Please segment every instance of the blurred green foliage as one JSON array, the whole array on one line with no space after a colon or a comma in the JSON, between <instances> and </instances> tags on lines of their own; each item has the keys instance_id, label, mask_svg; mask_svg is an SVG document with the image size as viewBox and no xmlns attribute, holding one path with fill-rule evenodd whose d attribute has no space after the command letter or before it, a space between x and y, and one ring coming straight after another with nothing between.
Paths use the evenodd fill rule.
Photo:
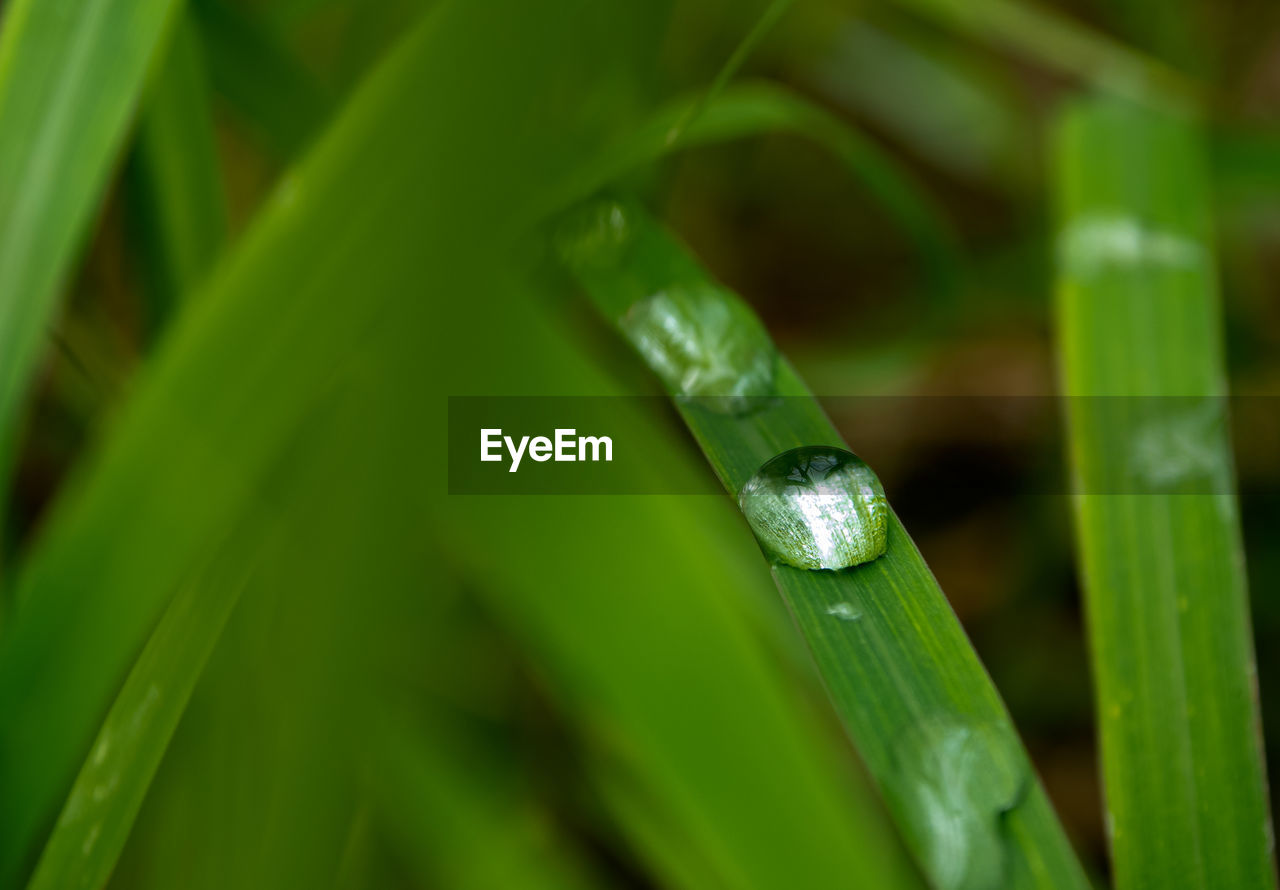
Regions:
<instances>
[{"instance_id":1,"label":"blurred green foliage","mask_svg":"<svg viewBox=\"0 0 1280 890\"><path fill-rule=\"evenodd\" d=\"M1280 313L1274 292L1279 14L1267 6L893 2L796 0L766 29L723 90L705 92L775 3L420 0L9 0L0 19L0 455L12 454L0 571L0 886L221 887L915 887L922 880L867 782L731 502L707 497L459 497L446 494L446 396L655 392L645 371L549 261L546 219L606 185L642 194L716 275L748 300L811 389L820 395L1049 395L1055 388L1050 333L1051 247L1046 137L1065 100L1089 89L1196 112L1209 152L1231 391L1269 397L1280 382ZM1108 874L1091 696L1065 498L1040 496L1061 455L977 424L953 424L931 437L925 410L872 430L856 415L831 418L856 450L875 440L885 487L1002 694L1061 821L1092 876ZM1273 429L1234 437L1265 715L1276 711L1280 484ZM671 414L656 411L642 430L656 480L700 473L698 454Z\"/></svg>"}]
</instances>

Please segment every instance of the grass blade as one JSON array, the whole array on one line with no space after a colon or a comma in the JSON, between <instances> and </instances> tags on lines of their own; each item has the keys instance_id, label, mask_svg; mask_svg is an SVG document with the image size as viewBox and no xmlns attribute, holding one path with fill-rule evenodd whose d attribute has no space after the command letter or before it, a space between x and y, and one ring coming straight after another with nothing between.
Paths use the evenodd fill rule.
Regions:
<instances>
[{"instance_id":1,"label":"grass blade","mask_svg":"<svg viewBox=\"0 0 1280 890\"><path fill-rule=\"evenodd\" d=\"M69 483L17 580L15 605L0 631L0 782L10 803L0 810L0 886L15 885L53 820L115 692L180 581L211 557L210 547L253 510L285 444L349 357L377 349L390 330L429 330L432 302L401 299L407 287L466 293L472 270L514 235L508 208L534 185L563 179L622 126L594 96L617 82L641 82L630 70L644 65L663 10L645 2L603 12L580 0L550 27L535 10L513 0L440 4L361 87L326 137L282 185L254 226L164 340L111 427L110 436ZM533 125L523 114L551 84L572 84L584 101L567 103ZM28 3L13 7L6 38L60 10L63 4ZM460 71L484 69L463 101L451 89ZM495 171L480 182L462 181L455 172L475 161ZM605 41L623 19L625 40ZM74 19L92 34L96 18ZM39 54L38 42L24 43L21 52ZM137 28L120 38L130 46L144 23ZM107 60L94 82L117 67ZM129 25L126 14L111 26Z\"/></svg>"},{"instance_id":2,"label":"grass blade","mask_svg":"<svg viewBox=\"0 0 1280 890\"><path fill-rule=\"evenodd\" d=\"M166 58L139 121L132 178L136 187L144 242L154 246L149 257L148 326L154 335L185 294L201 281L215 260L226 237L227 215L199 34L188 16L183 16L175 27Z\"/></svg>"},{"instance_id":3,"label":"grass blade","mask_svg":"<svg viewBox=\"0 0 1280 890\"><path fill-rule=\"evenodd\" d=\"M45 345L45 330L54 314L60 289L103 191L149 68L158 51L175 3L171 0L15 0L7 6L0 34L0 480L8 477L15 426L27 386Z\"/></svg>"},{"instance_id":4,"label":"grass blade","mask_svg":"<svg viewBox=\"0 0 1280 890\"><path fill-rule=\"evenodd\" d=\"M787 132L812 141L835 156L888 216L909 237L922 257L921 270L932 288L943 295L952 292L957 277L961 253L953 227L935 201L906 168L843 120L782 86L762 82L726 86L703 105L701 96L678 100L657 111L620 144L601 154L595 164L585 166L564 188L543 199L533 216L541 216L550 206L559 207L583 199L627 173L654 162L678 149L730 141L768 133Z\"/></svg>"},{"instance_id":5,"label":"grass blade","mask_svg":"<svg viewBox=\"0 0 1280 890\"><path fill-rule=\"evenodd\" d=\"M887 553L871 563L837 573L775 566L774 579L812 652L833 703L919 863L934 886L959 890L983 887L1084 887L1088 885L1013 729L1009 716L936 582L904 528L890 510ZM749 310L705 273L664 230L633 205L606 201L583 209L561 232L561 251L600 310L610 319L630 326L651 295L695 291L712 304L700 318L664 315L657 323L697 355L704 330L713 330L730 343L768 341ZM775 354L775 373L766 396L744 411L720 410L710 401L675 392L680 412L727 490L735 496L763 463L789 448L844 443L789 365ZM712 320L727 317L734 320L722 330Z\"/></svg>"},{"instance_id":6,"label":"grass blade","mask_svg":"<svg viewBox=\"0 0 1280 890\"><path fill-rule=\"evenodd\" d=\"M189 14L196 23L206 54L211 84L277 160L287 162L300 155L328 118L334 102L279 38L245 11L223 0L193 0Z\"/></svg>"},{"instance_id":7,"label":"grass blade","mask_svg":"<svg viewBox=\"0 0 1280 890\"><path fill-rule=\"evenodd\" d=\"M1194 123L1121 103L1090 100L1067 114L1058 139L1059 252L1058 317L1063 383L1069 401L1071 452L1078 485L1075 510L1091 636L1114 869L1118 888L1274 887L1240 528L1225 423L1226 388L1206 178Z\"/></svg>"},{"instance_id":8,"label":"grass blade","mask_svg":"<svg viewBox=\"0 0 1280 890\"><path fill-rule=\"evenodd\" d=\"M73 786L30 882L27 890L59 890L70 887L105 887L156 771L205 664L245 584L249 562L239 552L229 551L231 555L176 595L148 641L97 734L94 745Z\"/></svg>"}]
</instances>

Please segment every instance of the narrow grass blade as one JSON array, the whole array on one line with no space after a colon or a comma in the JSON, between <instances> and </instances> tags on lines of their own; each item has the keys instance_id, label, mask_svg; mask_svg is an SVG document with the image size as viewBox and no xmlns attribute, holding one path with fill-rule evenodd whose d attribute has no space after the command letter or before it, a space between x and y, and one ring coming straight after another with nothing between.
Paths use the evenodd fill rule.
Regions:
<instances>
[{"instance_id":1,"label":"narrow grass blade","mask_svg":"<svg viewBox=\"0 0 1280 890\"><path fill-rule=\"evenodd\" d=\"M1174 105L1197 104L1200 100L1200 87L1162 63L1050 9L1028 0L972 0L963 4L946 0L898 0L899 4L990 44L1021 56L1029 62L1083 81L1118 96L1153 99Z\"/></svg>"},{"instance_id":2,"label":"narrow grass blade","mask_svg":"<svg viewBox=\"0 0 1280 890\"><path fill-rule=\"evenodd\" d=\"M691 116L702 100L698 97L680 99L660 109L616 146L600 154L596 163L586 166L561 189L543 198L531 216L540 217L549 209L583 199L626 174L682 148L736 140L764 134L783 132L798 135L829 151L914 244L921 257L921 273L935 291L946 295L954 289L961 254L953 227L937 203L905 167L846 122L786 88L765 81L727 86Z\"/></svg>"},{"instance_id":3,"label":"narrow grass blade","mask_svg":"<svg viewBox=\"0 0 1280 890\"><path fill-rule=\"evenodd\" d=\"M137 201L138 220L148 252L145 260L148 267L148 327L153 335L174 310L183 296L201 282L219 253L226 236L227 215L200 38L189 16L184 15L177 23L162 68L153 85L140 118L131 173Z\"/></svg>"},{"instance_id":4,"label":"narrow grass blade","mask_svg":"<svg viewBox=\"0 0 1280 890\"><path fill-rule=\"evenodd\" d=\"M217 565L176 594L134 665L96 737L92 750L80 771L32 877L27 890L60 890L64 888L105 886L201 672L243 588L251 562L234 549Z\"/></svg>"},{"instance_id":5,"label":"narrow grass blade","mask_svg":"<svg viewBox=\"0 0 1280 890\"><path fill-rule=\"evenodd\" d=\"M1226 389L1207 185L1194 123L1118 102L1088 101L1073 108L1063 122L1057 146L1059 233L1058 319L1063 385L1069 401L1071 454L1078 485L1075 508L1097 689L1110 838L1117 888L1274 887L1245 576L1225 414Z\"/></svg>"},{"instance_id":6,"label":"narrow grass blade","mask_svg":"<svg viewBox=\"0 0 1280 890\"><path fill-rule=\"evenodd\" d=\"M889 510L886 554L870 563L840 572L774 567L775 580L813 654L832 701L923 870L935 886L956 890L986 887L1087 887L1087 882L1012 727L1009 715L922 557L898 519ZM561 228L561 252L599 309L619 324L672 389L684 419L729 493L736 496L764 462L793 447L844 444L818 405L738 298L713 281L663 229L633 204L605 201L580 210ZM635 326L648 317L700 368L738 370L734 362L749 351L768 360L718 382L732 394L747 384L746 403L725 402L725 394L673 386L669 366ZM697 294L692 315L667 310L673 294Z\"/></svg>"},{"instance_id":7,"label":"narrow grass blade","mask_svg":"<svg viewBox=\"0 0 1280 890\"><path fill-rule=\"evenodd\" d=\"M562 708L574 716L588 760L624 832L665 887L764 890L782 886L912 887L916 880L876 807L860 791L850 764L841 764L839 747L814 718L805 687L789 680L778 661L769 658L753 626L752 599L768 591L765 576L751 571L754 553L748 540L735 534L736 516L716 498L656 495L641 497L599 495L572 499L550 496L450 496L434 518L434 535L509 634L531 657ZM519 297L501 297L502 316L484 329L484 343L511 359L465 384L503 391L621 393L581 355L581 345L532 309L526 289ZM655 424L636 421L617 433L648 455L653 486L675 485L696 475L692 459ZM396 378L433 379L445 371L417 356ZM485 291L496 296L514 287L494 280ZM426 441L411 448L433 459ZM555 578L554 596L547 596L547 577Z\"/></svg>"},{"instance_id":8,"label":"narrow grass blade","mask_svg":"<svg viewBox=\"0 0 1280 890\"><path fill-rule=\"evenodd\" d=\"M23 395L45 346L45 330L55 311L58 295L102 193L148 70L160 47L175 0L15 0L6 7L0 34L0 480L7 480L16 420L25 400Z\"/></svg>"},{"instance_id":9,"label":"narrow grass blade","mask_svg":"<svg viewBox=\"0 0 1280 890\"><path fill-rule=\"evenodd\" d=\"M189 14L196 23L206 56L211 84L277 161L286 162L298 156L320 130L333 108L334 100L273 33L245 11L224 0L192 0Z\"/></svg>"},{"instance_id":10,"label":"narrow grass blade","mask_svg":"<svg viewBox=\"0 0 1280 890\"><path fill-rule=\"evenodd\" d=\"M488 890L496 887L531 890L584 890L602 885L598 878L557 844L555 833L539 822L539 812L513 788L495 780L503 771L500 764L485 763L482 747L449 737L441 727L419 726L402 719L378 726L373 783L380 813L400 853L424 886L445 886L459 890Z\"/></svg>"}]
</instances>

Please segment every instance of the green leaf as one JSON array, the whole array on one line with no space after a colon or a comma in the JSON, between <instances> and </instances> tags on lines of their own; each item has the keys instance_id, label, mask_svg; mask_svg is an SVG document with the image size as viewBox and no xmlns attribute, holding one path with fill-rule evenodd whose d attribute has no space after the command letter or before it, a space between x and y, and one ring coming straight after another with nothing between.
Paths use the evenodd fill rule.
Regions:
<instances>
[{"instance_id":1,"label":"green leaf","mask_svg":"<svg viewBox=\"0 0 1280 890\"><path fill-rule=\"evenodd\" d=\"M174 4L173 0L15 0L7 5L0 35L0 479L7 479L17 421L30 380L45 348L46 329L55 314L58 298L106 185L149 68L158 53Z\"/></svg>"},{"instance_id":2,"label":"green leaf","mask_svg":"<svg viewBox=\"0 0 1280 890\"><path fill-rule=\"evenodd\" d=\"M833 704L930 882L941 888L1086 887L1086 880L1019 742L1007 712L925 562L896 516L889 512L886 555L866 564L838 572L774 566L774 578L814 657ZM782 359L739 299L708 277L674 240L635 205L606 201L579 210L561 227L560 251L604 315L615 322L672 390L683 418L729 493L737 495L762 464L789 449L816 445L843 446L842 440L788 364ZM745 389L730 381L722 393L690 389L688 382L706 380L703 369L742 370ZM772 374L758 375L761 348L770 350ZM685 373L662 374L673 366Z\"/></svg>"},{"instance_id":3,"label":"green leaf","mask_svg":"<svg viewBox=\"0 0 1280 890\"><path fill-rule=\"evenodd\" d=\"M27 890L60 890L71 887L101 887L106 884L161 760L205 664L245 584L247 570L252 564L237 547L176 595L139 656L98 733L90 753L77 776Z\"/></svg>"},{"instance_id":4,"label":"green leaf","mask_svg":"<svg viewBox=\"0 0 1280 890\"><path fill-rule=\"evenodd\" d=\"M278 161L287 162L299 156L321 129L332 110L333 100L274 33L237 5L223 0L192 0L190 14L197 26L205 51L212 86Z\"/></svg>"},{"instance_id":5,"label":"green leaf","mask_svg":"<svg viewBox=\"0 0 1280 890\"><path fill-rule=\"evenodd\" d=\"M619 84L634 83L664 30L662 5L642 2L611 10L577 0L549 25L539 11L515 0L442 3L371 76L308 158L287 176L252 228L179 318L133 386L105 441L76 469L18 577L14 606L0 631L0 781L7 803L0 811L0 886L19 883L54 818L131 663L181 582L212 556L211 548L256 509L287 442L351 361L380 351L387 336L431 331L440 321L433 296L469 294L459 307L478 305L473 270L492 264L519 231L510 209L535 187L563 181L628 124L644 96L618 103ZM61 4L13 6L7 38L61 9ZM42 56L37 43L23 44L24 65L47 64L53 75L78 70ZM553 89L577 97L548 112L537 99ZM465 94L455 89L462 72L472 72ZM457 174L469 168L489 171L479 180ZM92 36L93 17L74 20Z\"/></svg>"},{"instance_id":6,"label":"green leaf","mask_svg":"<svg viewBox=\"0 0 1280 890\"><path fill-rule=\"evenodd\" d=\"M1091 639L1114 870L1118 888L1275 887L1238 511L1227 430L1221 326L1205 170L1195 122L1116 102L1086 101L1067 113L1057 143L1059 226L1058 324L1065 394L1069 396L1070 442L1078 489L1075 506Z\"/></svg>"}]
</instances>

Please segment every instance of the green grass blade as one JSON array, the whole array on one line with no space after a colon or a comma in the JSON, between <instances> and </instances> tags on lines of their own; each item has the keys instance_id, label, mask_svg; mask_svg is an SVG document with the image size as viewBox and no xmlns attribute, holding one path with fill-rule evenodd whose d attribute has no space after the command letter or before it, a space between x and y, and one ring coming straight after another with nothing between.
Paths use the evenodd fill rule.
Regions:
<instances>
[{"instance_id":1,"label":"green grass blade","mask_svg":"<svg viewBox=\"0 0 1280 890\"><path fill-rule=\"evenodd\" d=\"M575 716L595 774L605 774L608 801L627 834L666 887L762 890L783 886L911 887L916 882L879 814L864 796L795 684L766 655L754 631L751 598L768 591L765 577L751 571L752 546L735 532L736 516L714 497L598 495L575 499L571 510L559 496L451 496L434 521L441 544L511 635L530 654L564 709ZM484 328L485 346L513 359L502 369L532 391L622 394L580 355L581 345L517 300L504 298L502 318ZM675 485L696 477L693 461L655 425L637 421L620 434L649 456L654 485ZM497 370L467 385L499 388ZM440 369L412 372L412 379L432 379ZM493 282L485 292L495 294L513 285ZM555 596L547 596L546 577L555 577Z\"/></svg>"},{"instance_id":2,"label":"green grass blade","mask_svg":"<svg viewBox=\"0 0 1280 890\"><path fill-rule=\"evenodd\" d=\"M597 162L584 167L564 188L545 197L533 215L540 216L550 206L558 207L587 197L604 186L679 149L736 140L769 133L788 132L809 140L833 154L920 252L922 273L937 292L950 293L958 275L960 251L953 227L937 203L905 167L846 122L784 87L764 82L729 85L703 104L700 96L678 100L659 110L617 145L601 154Z\"/></svg>"},{"instance_id":3,"label":"green grass blade","mask_svg":"<svg viewBox=\"0 0 1280 890\"><path fill-rule=\"evenodd\" d=\"M1064 388L1069 400L1071 454L1078 483L1075 509L1092 646L1112 851L1117 888L1274 887L1240 528L1225 423L1225 377L1207 185L1195 123L1118 103L1091 100L1071 109L1058 139L1059 255L1058 318Z\"/></svg>"},{"instance_id":4,"label":"green grass blade","mask_svg":"<svg viewBox=\"0 0 1280 890\"><path fill-rule=\"evenodd\" d=\"M343 114L303 164L289 175L238 248L215 272L202 299L189 306L133 386L103 445L79 467L18 576L14 606L0 631L0 782L7 800L0 812L0 887L17 884L67 791L120 682L179 583L213 554L208 551L255 508L279 453L348 357L377 349L388 331L430 329L432 301L403 298L407 290L432 286L434 293L465 293L471 271L513 236L509 207L536 185L563 179L623 126L626 108L596 101L601 90L632 81L658 39L662 8L638 2L605 14L581 0L549 26L534 8L514 0L485 0L484 4L448 2L437 7L354 95ZM558 106L535 126L517 123L551 84L573 84L581 101ZM19 4L6 38L62 4ZM477 183L457 177L456 171L472 162L487 164L492 174ZM481 71L464 98L453 90L462 71ZM603 40L622 20L626 40Z\"/></svg>"},{"instance_id":5,"label":"green grass blade","mask_svg":"<svg viewBox=\"0 0 1280 890\"><path fill-rule=\"evenodd\" d=\"M211 84L277 160L287 162L298 156L320 130L332 110L334 101L273 32L236 5L222 0L192 0L190 14L196 23L205 51Z\"/></svg>"},{"instance_id":6,"label":"green grass blade","mask_svg":"<svg viewBox=\"0 0 1280 890\"><path fill-rule=\"evenodd\" d=\"M1007 712L925 562L895 515L890 517L887 554L873 562L844 572L805 571L777 565L773 576L813 654L834 705L919 863L933 884L941 888L1018 887L1087 887L1087 882L1019 742ZM601 312L619 323L653 294L695 291L714 303L710 317L735 319L725 336L768 341L739 299L712 281L669 235L635 206L607 201L587 208L561 231L561 250ZM715 410L713 405L678 398L681 414L726 488L735 495L763 463L786 449L805 445L844 444L818 405L784 360L777 358L769 397L746 412ZM668 333L682 342L699 343L698 319L664 318Z\"/></svg>"},{"instance_id":7,"label":"green grass blade","mask_svg":"<svg viewBox=\"0 0 1280 890\"><path fill-rule=\"evenodd\" d=\"M106 884L157 769L194 688L245 583L249 561L234 549L225 559L176 595L138 658L100 729L69 795L28 885L28 890L60 890L71 887L101 887Z\"/></svg>"},{"instance_id":8,"label":"green grass blade","mask_svg":"<svg viewBox=\"0 0 1280 890\"><path fill-rule=\"evenodd\" d=\"M183 16L175 27L164 64L156 78L139 121L132 178L136 186L143 240L148 246L148 326L154 334L188 292L203 280L218 255L226 236L227 216L200 37L189 16Z\"/></svg>"},{"instance_id":9,"label":"green grass blade","mask_svg":"<svg viewBox=\"0 0 1280 890\"><path fill-rule=\"evenodd\" d=\"M1021 56L1029 62L1083 81L1110 93L1131 98L1158 98L1169 104L1186 104L1199 102L1199 86L1164 64L1067 17L1052 9L1027 0L972 0L965 2L950 0L897 0L901 5L983 41Z\"/></svg>"},{"instance_id":10,"label":"green grass blade","mask_svg":"<svg viewBox=\"0 0 1280 890\"><path fill-rule=\"evenodd\" d=\"M493 778L502 768L484 760L482 746L447 737L442 728L419 726L400 720L378 727L373 786L386 830L424 885L476 890L501 887L534 890L581 890L601 886L600 881L556 843L559 839L539 821L540 813L519 796L519 788L506 787Z\"/></svg>"},{"instance_id":11,"label":"green grass blade","mask_svg":"<svg viewBox=\"0 0 1280 890\"><path fill-rule=\"evenodd\" d=\"M159 48L175 2L168 0L15 0L6 7L0 35L0 480L7 477L16 420L25 401L24 392L45 346L45 330L55 312L58 296L103 191L149 68Z\"/></svg>"}]
</instances>

